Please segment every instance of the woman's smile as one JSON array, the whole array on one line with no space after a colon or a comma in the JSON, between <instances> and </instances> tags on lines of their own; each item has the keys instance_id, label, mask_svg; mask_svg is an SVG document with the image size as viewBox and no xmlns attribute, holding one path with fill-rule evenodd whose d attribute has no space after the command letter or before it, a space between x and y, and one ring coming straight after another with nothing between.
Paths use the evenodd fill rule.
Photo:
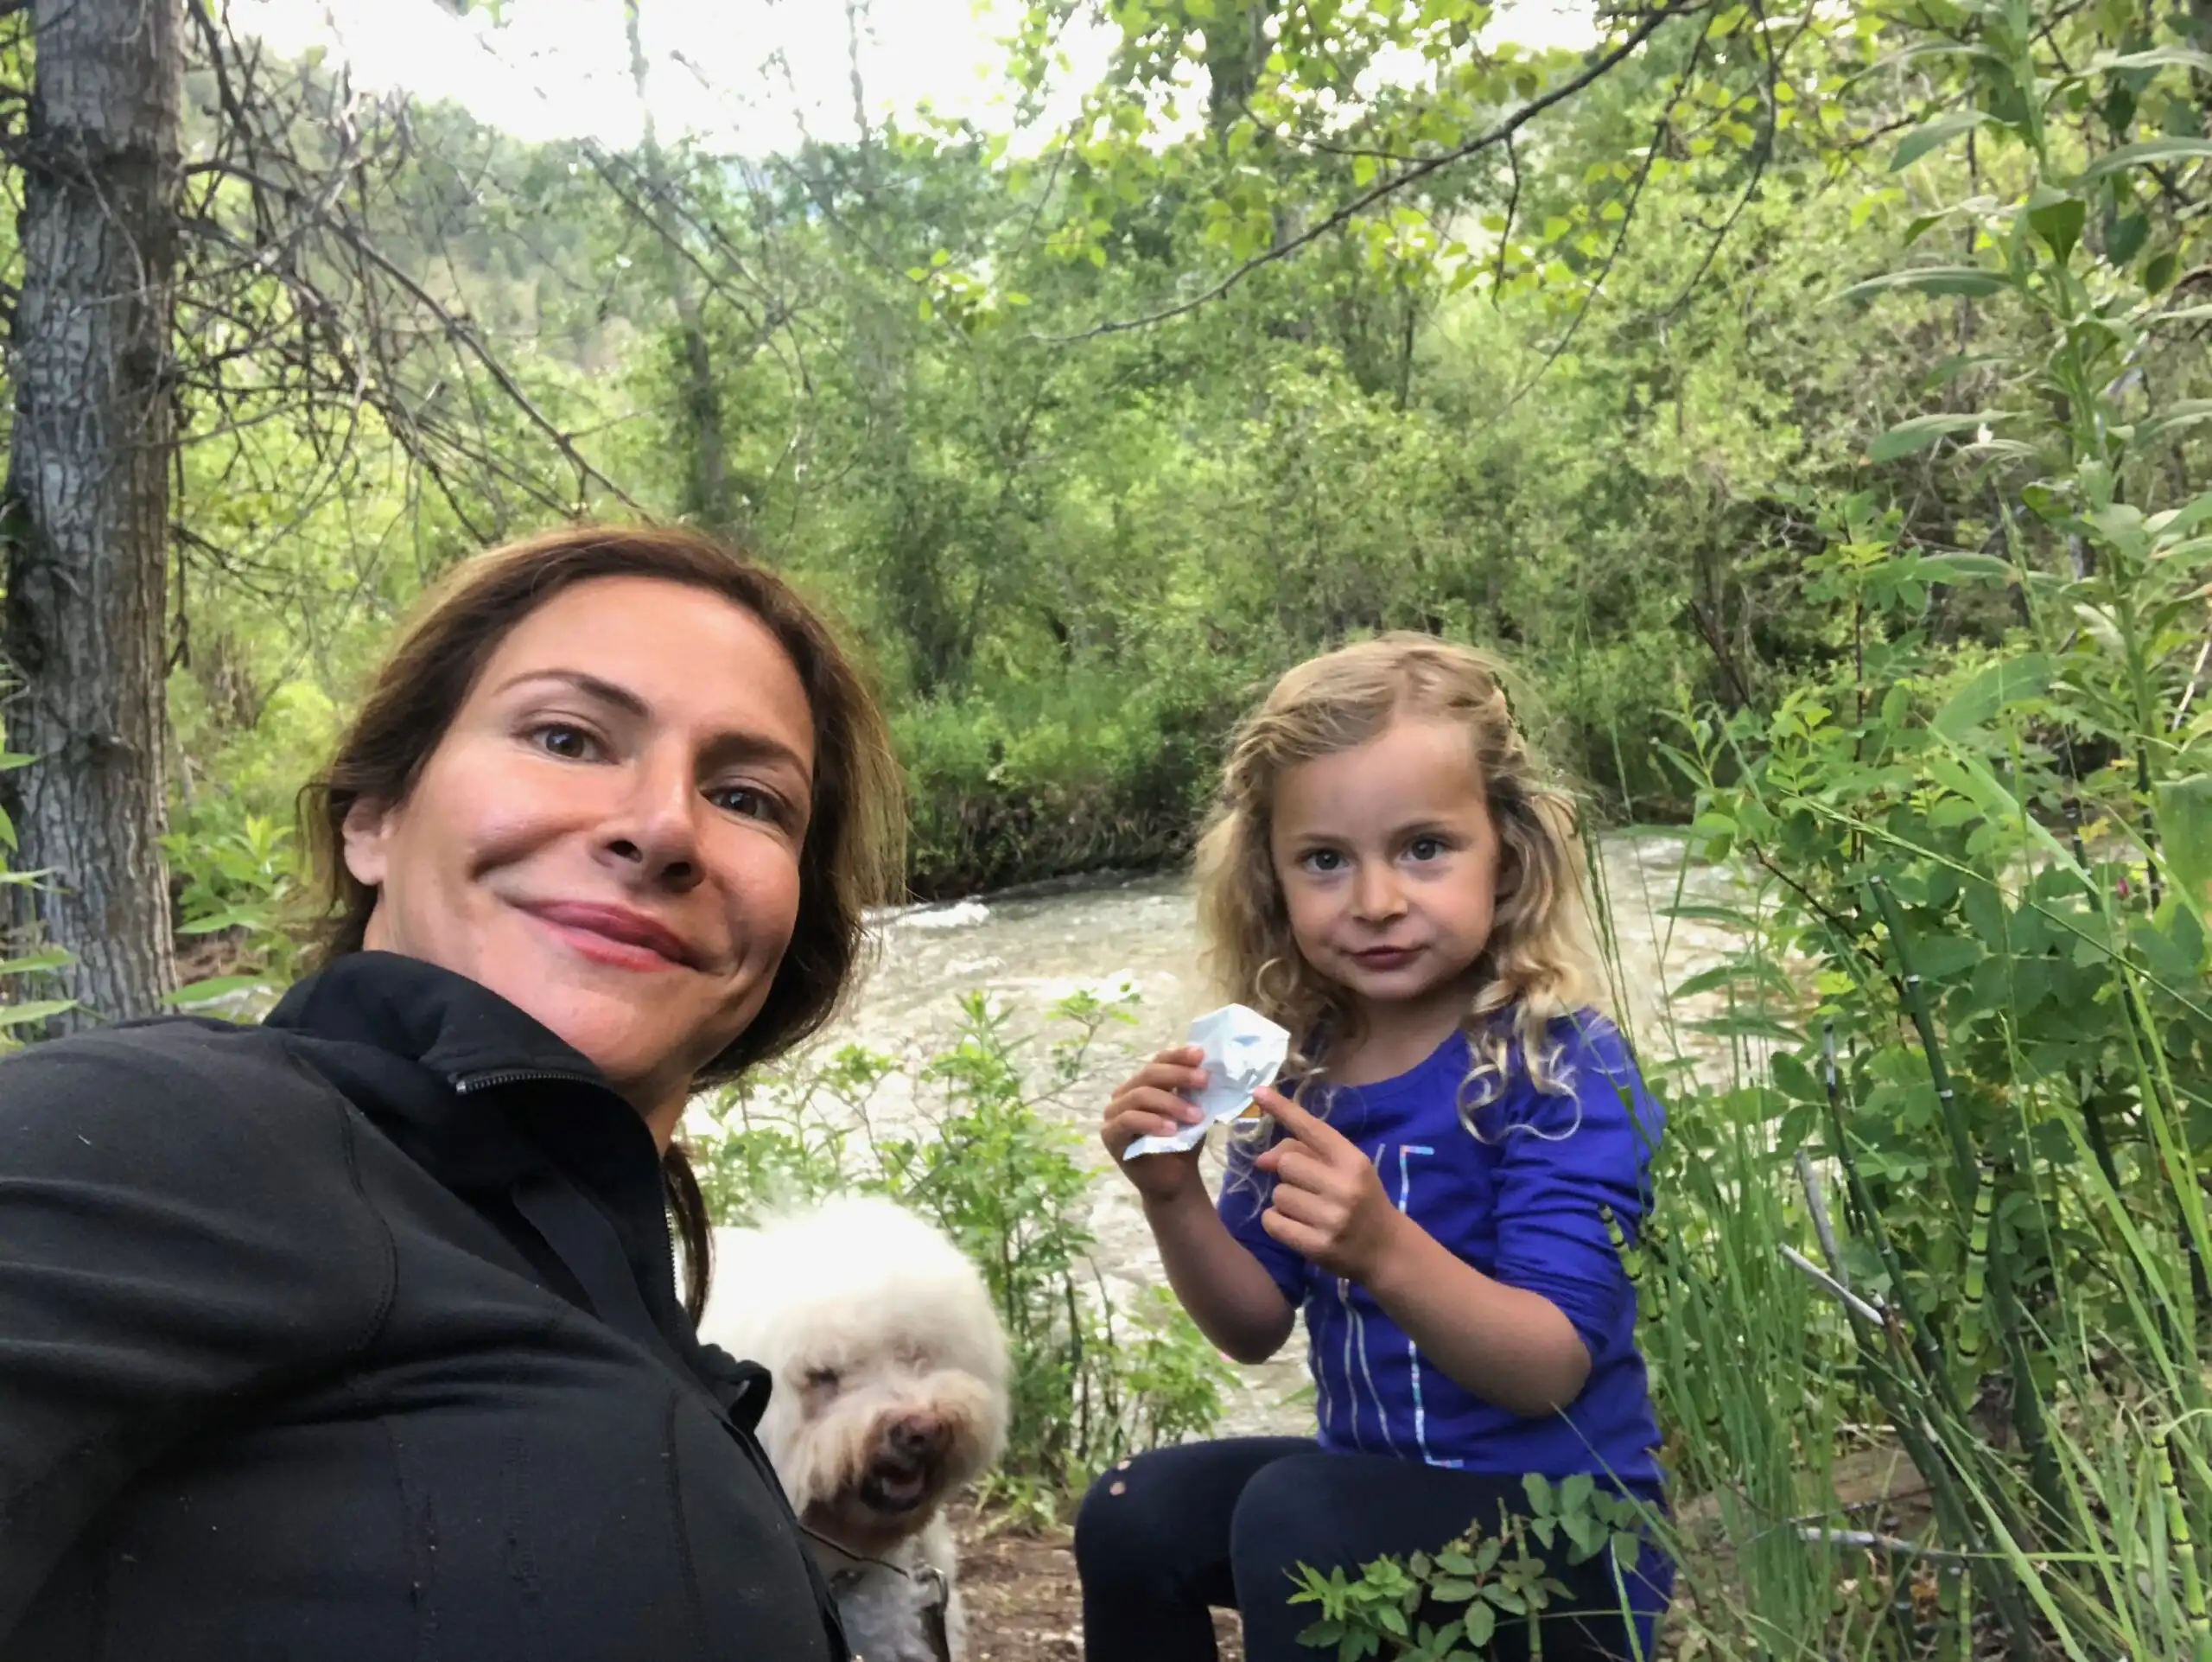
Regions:
<instances>
[{"instance_id":1,"label":"woman's smile","mask_svg":"<svg viewBox=\"0 0 2212 1662\"><path fill-rule=\"evenodd\" d=\"M541 921L563 942L592 961L626 970L649 972L701 967L701 958L677 933L640 912L620 906L575 901L525 904L519 908Z\"/></svg>"}]
</instances>

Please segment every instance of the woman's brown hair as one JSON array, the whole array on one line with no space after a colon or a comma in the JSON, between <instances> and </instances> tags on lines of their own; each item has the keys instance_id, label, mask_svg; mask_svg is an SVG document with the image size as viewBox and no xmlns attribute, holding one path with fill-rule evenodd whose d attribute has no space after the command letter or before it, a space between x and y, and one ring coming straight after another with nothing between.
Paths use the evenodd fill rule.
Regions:
<instances>
[{"instance_id":1,"label":"woman's brown hair","mask_svg":"<svg viewBox=\"0 0 2212 1662\"><path fill-rule=\"evenodd\" d=\"M379 671L331 760L301 792L298 813L321 902L308 950L315 965L360 950L378 892L353 877L342 856L344 822L356 802L404 803L498 645L518 623L568 587L603 577L650 577L720 595L760 619L791 657L808 696L817 744L811 816L800 858L801 891L791 941L758 1016L698 1077L700 1086L724 1081L785 1052L824 1025L849 989L864 949L864 912L892 897L903 876L903 783L883 717L866 684L815 612L785 581L705 535L683 529L583 525L551 531L466 560L430 592ZM668 1204L685 1251L685 1305L695 1322L703 1310L710 1270L710 1235L703 1198L682 1145L672 1143L662 1162Z\"/></svg>"}]
</instances>

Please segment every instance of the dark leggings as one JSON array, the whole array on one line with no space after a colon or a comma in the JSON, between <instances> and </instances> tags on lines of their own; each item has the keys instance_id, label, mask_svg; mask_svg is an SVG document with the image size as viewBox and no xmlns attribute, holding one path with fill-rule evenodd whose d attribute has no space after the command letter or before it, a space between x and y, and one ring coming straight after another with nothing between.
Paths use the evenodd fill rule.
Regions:
<instances>
[{"instance_id":1,"label":"dark leggings","mask_svg":"<svg viewBox=\"0 0 2212 1662\"><path fill-rule=\"evenodd\" d=\"M1300 1646L1296 1636L1320 1616L1316 1606L1288 1603L1296 1565L1357 1573L1374 1558L1435 1550L1479 1520L1494 1525L1501 1507L1526 1513L1522 1481L1377 1455L1323 1452L1311 1439L1239 1438L1158 1449L1106 1474L1086 1496L1077 1522L1076 1551L1083 1588L1086 1662L1213 1662L1217 1652L1209 1606L1240 1612L1248 1662L1319 1662L1327 1652ZM1672 1566L1649 1544L1624 1579L1636 1621L1625 1621L1610 1554L1570 1567L1562 1539L1555 1555L1529 1543L1567 1589L1541 1623L1542 1662L1604 1662L1652 1657L1656 1622L1672 1588ZM1489 1654L1499 1662L1533 1655L1529 1628L1501 1627ZM1465 1608L1452 1605L1433 1614L1440 1622Z\"/></svg>"}]
</instances>

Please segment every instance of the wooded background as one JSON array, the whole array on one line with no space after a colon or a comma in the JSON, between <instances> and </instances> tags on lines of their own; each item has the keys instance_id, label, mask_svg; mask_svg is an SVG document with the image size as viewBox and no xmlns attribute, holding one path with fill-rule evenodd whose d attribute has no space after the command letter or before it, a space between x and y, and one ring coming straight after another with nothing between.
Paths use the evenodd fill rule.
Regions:
<instances>
[{"instance_id":1,"label":"wooded background","mask_svg":"<svg viewBox=\"0 0 2212 1662\"><path fill-rule=\"evenodd\" d=\"M623 6L640 142L528 143L454 109L364 94L330 59L283 60L239 33L219 0L0 0L0 303L8 322L1 846L14 940L0 956L0 1044L163 1007L182 971L196 1000L290 976L291 801L410 603L472 550L572 516L683 518L753 545L841 619L885 688L918 815L909 881L925 897L1182 853L1236 710L1285 665L1366 630L1421 627L1497 646L1529 672L1516 710L1581 782L1592 820L1679 825L1684 878L1643 922L1695 921L1732 945L1661 1000L1638 1057L1670 1109L1654 1216L1624 1252L1674 1481L1672 1657L2212 1659L2212 489L2205 489L2212 394L2212 0L1689 0L1599 10L1586 48L1525 51L1473 0L1036 0L1017 10L999 84L1022 119L987 131L917 113L880 120L860 77L867 0L849 0L855 131L750 154L656 118L679 61L650 49L652 0ZM1169 1317L1114 1329L1086 1292L1091 1171L1023 1079L1066 1090L1113 1009L1071 999L1082 1042L1039 1048L977 994L953 1051L924 1062L839 1049L813 1072L744 1084L701 1157L726 1217L794 1165L851 1181L813 1105L899 1072L950 1118L904 1146L912 1186L1000 1279L1031 1396L1007 1476L1059 1503L1124 1442L1198 1430L1212 1414L1211 1353ZM1342 1656L1464 1656L1533 1596L1528 1541L1643 1538L1584 1476L1458 1551L1320 1589L1324 1639ZM1065 41L1103 29L1103 72L1071 88Z\"/></svg>"},{"instance_id":2,"label":"wooded background","mask_svg":"<svg viewBox=\"0 0 2212 1662\"><path fill-rule=\"evenodd\" d=\"M1693 790L1658 750L1684 710L1769 709L1866 648L1865 626L1815 585L1850 517L1890 516L1895 548L2080 565L2084 543L2026 505L2072 415L2023 379L2060 326L2004 279L2002 213L2084 168L2069 253L2097 307L2155 300L2164 315L2095 368L2114 414L2165 410L2170 425L2129 452L2143 500L2184 484L2203 453L2185 414L2203 379L2204 4L1886 3L1791 14L1715 0L1601 11L1587 52L1516 50L1471 0L1124 0L1103 9L1119 46L1071 125L989 133L919 116L775 155L741 156L658 125L642 0L625 6L643 143L525 144L449 108L362 93L334 61L283 61L233 29L219 0L70 0L0 6L0 185L19 209L0 241L10 336L5 632L7 795L25 950L67 952L60 990L102 1017L149 1010L172 986L170 925L256 912L289 878L289 801L397 617L426 581L473 549L570 515L681 517L749 541L846 620L888 691L920 813L912 882L926 896L1180 851L1232 712L1283 663L1363 629L1440 628L1499 645L1532 672L1552 741L1603 815L1685 818ZM2022 609L2001 588L1934 584L1913 627L1967 654L1997 646ZM1040 93L1076 0L1043 0L1021 13L1004 73L1018 100ZM1916 264L1956 270L1883 297L1839 298L1853 281ZM2004 90L2017 58L2036 97Z\"/></svg>"}]
</instances>

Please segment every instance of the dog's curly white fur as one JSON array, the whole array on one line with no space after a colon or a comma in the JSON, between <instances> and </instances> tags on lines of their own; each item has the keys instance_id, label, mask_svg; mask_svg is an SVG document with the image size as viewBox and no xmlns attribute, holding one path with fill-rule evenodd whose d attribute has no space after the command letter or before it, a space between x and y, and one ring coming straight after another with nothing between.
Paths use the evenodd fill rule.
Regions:
<instances>
[{"instance_id":1,"label":"dog's curly white fur","mask_svg":"<svg viewBox=\"0 0 2212 1662\"><path fill-rule=\"evenodd\" d=\"M701 1338L767 1367L774 1384L759 1434L796 1511L810 1531L843 1552L817 1551L823 1571L842 1581L840 1602L855 1652L872 1662L930 1657L914 1578L933 1569L950 1591L945 1618L952 1657L963 1649L953 1536L941 1512L945 1500L997 1458L1006 1433L1009 1360L1004 1334L982 1277L948 1238L923 1219L883 1199L850 1195L767 1220L758 1229L716 1230L715 1291L701 1325Z\"/></svg>"}]
</instances>

